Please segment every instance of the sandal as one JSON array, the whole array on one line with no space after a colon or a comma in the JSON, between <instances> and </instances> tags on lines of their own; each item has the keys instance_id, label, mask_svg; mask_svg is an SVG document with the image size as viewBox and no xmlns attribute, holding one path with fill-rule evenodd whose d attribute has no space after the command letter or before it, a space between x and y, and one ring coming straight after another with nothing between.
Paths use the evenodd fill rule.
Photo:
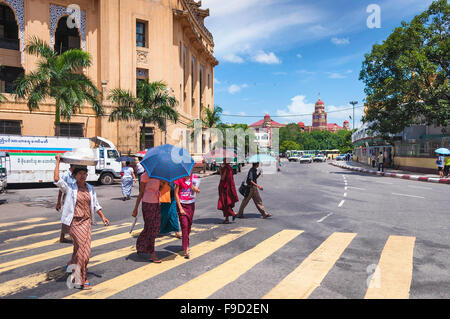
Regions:
<instances>
[{"instance_id":1,"label":"sandal","mask_svg":"<svg viewBox=\"0 0 450 319\"><path fill-rule=\"evenodd\" d=\"M82 287L83 290L88 290L92 289L92 284L88 281L86 281Z\"/></svg>"}]
</instances>

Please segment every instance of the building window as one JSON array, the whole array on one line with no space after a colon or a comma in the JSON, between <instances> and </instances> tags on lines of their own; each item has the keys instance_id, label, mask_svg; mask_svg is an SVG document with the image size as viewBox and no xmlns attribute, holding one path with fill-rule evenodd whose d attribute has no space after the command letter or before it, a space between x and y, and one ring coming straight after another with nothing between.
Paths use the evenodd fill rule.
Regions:
<instances>
[{"instance_id":1,"label":"building window","mask_svg":"<svg viewBox=\"0 0 450 319\"><path fill-rule=\"evenodd\" d=\"M202 114L203 96L203 87L204 83L203 79L204 75L204 69L203 65L200 65L199 70L199 94L200 110L200 115Z\"/></svg>"},{"instance_id":2,"label":"building window","mask_svg":"<svg viewBox=\"0 0 450 319\"><path fill-rule=\"evenodd\" d=\"M195 71L196 61L194 56L192 56L191 61L191 91L192 107L194 107L194 103L195 83Z\"/></svg>"},{"instance_id":3,"label":"building window","mask_svg":"<svg viewBox=\"0 0 450 319\"><path fill-rule=\"evenodd\" d=\"M60 123L60 136L73 137L84 137L84 124L82 123Z\"/></svg>"},{"instance_id":4,"label":"building window","mask_svg":"<svg viewBox=\"0 0 450 319\"><path fill-rule=\"evenodd\" d=\"M20 121L6 120L0 120L0 134L13 135L21 135L22 122Z\"/></svg>"},{"instance_id":5,"label":"building window","mask_svg":"<svg viewBox=\"0 0 450 319\"><path fill-rule=\"evenodd\" d=\"M154 129L151 127L145 127L145 142L144 149L154 148Z\"/></svg>"},{"instance_id":6,"label":"building window","mask_svg":"<svg viewBox=\"0 0 450 319\"><path fill-rule=\"evenodd\" d=\"M136 24L136 46L139 47L147 47L147 23L145 22L137 21Z\"/></svg>"},{"instance_id":7,"label":"building window","mask_svg":"<svg viewBox=\"0 0 450 319\"><path fill-rule=\"evenodd\" d=\"M61 54L69 50L74 49L81 49L81 41L80 34L78 28L74 27L69 29L67 22L67 16L60 18L55 34L55 43L54 50Z\"/></svg>"},{"instance_id":8,"label":"building window","mask_svg":"<svg viewBox=\"0 0 450 319\"><path fill-rule=\"evenodd\" d=\"M0 7L0 48L12 50L19 50L19 45L18 26L15 17L14 13L10 7L6 5L1 4Z\"/></svg>"},{"instance_id":9,"label":"building window","mask_svg":"<svg viewBox=\"0 0 450 319\"><path fill-rule=\"evenodd\" d=\"M1 93L14 93L15 87L15 82L19 76L23 75L25 73L24 72L23 68L12 67L8 66L2 66L0 69L0 87Z\"/></svg>"},{"instance_id":10,"label":"building window","mask_svg":"<svg viewBox=\"0 0 450 319\"><path fill-rule=\"evenodd\" d=\"M136 72L136 94L140 93L139 92L139 89L140 83L145 82L149 77L149 73L147 69L137 69Z\"/></svg>"}]
</instances>

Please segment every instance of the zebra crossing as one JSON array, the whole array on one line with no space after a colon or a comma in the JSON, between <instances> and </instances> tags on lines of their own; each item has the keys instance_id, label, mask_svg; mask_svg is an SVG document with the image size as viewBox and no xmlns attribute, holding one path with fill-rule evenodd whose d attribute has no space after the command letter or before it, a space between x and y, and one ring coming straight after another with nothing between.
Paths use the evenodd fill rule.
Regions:
<instances>
[{"instance_id":1,"label":"zebra crossing","mask_svg":"<svg viewBox=\"0 0 450 319\"><path fill-rule=\"evenodd\" d=\"M256 227L237 226L233 228L225 228L218 225L200 225L192 228L191 239L191 259L184 259L180 252L166 249L168 245L181 247L180 239L168 236L158 237L155 244L157 252L165 249L168 254L161 264L145 263L134 264L130 261L132 268L123 267L120 272L113 275L94 279L94 287L90 290L68 290L64 282L68 275L60 262L61 258L68 259L72 252L72 245L60 245L57 238L39 240L39 236L46 237L59 234L59 227L44 219L32 219L14 223L0 224L0 231L4 234L13 233L25 229L41 228L43 224L58 229L5 239L0 245L0 298L19 296L28 291L39 291L46 287L55 287L64 292L61 297L67 299L97 299L112 298L125 291L130 290L150 280L158 280L159 276L179 272L196 261L208 262L207 256L217 256L222 249L230 245L243 243L242 248L226 261L208 268L200 274L196 273L183 279L183 283L175 285L168 291L162 291L157 298L164 299L202 299L209 298L225 287L244 277L253 269L275 254L282 253L285 247L292 249L293 243L307 234L306 230L282 229L273 234L262 235ZM282 279L257 295L264 299L306 299L326 281L327 276L358 235L358 233L332 232L304 258L294 255L289 257L298 266L284 274ZM377 252L379 259L365 293L361 298L372 299L397 298L406 299L410 297L415 241L415 236L388 236L382 251ZM129 257L136 254L135 241L142 228L142 224L137 224L136 229L132 234L128 233L131 223L126 223L93 229L92 235L92 251L88 269L107 269L109 265L119 264ZM32 271L34 265L46 266L46 271ZM255 240L256 233L258 238L266 236L263 240ZM107 250L112 244L116 248ZM16 227L9 230L4 227Z\"/></svg>"}]
</instances>

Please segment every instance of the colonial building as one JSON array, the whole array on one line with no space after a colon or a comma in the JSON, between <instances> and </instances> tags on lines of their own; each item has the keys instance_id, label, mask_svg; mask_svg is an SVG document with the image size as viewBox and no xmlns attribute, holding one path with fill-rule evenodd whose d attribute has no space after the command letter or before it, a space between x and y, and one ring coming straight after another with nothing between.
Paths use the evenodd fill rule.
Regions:
<instances>
[{"instance_id":1,"label":"colonial building","mask_svg":"<svg viewBox=\"0 0 450 319\"><path fill-rule=\"evenodd\" d=\"M101 136L114 142L122 153L132 153L140 149L140 122L108 122L108 115L114 107L106 98L111 90L118 88L135 92L138 80L163 81L170 87L171 94L179 101L178 110L180 117L178 124L168 123L166 142L176 144L180 137L176 129L184 129L194 119L200 118L204 107L214 108L214 68L218 63L213 54L214 45L213 36L204 25L204 20L209 14L209 10L201 9L201 3L190 0L160 0L156 1L142 0L0 0L0 63L3 67L0 71L1 91L7 100L0 104L0 134L55 136L54 118L55 108L53 101L49 100L39 106L39 110L30 113L25 101L16 101L13 92L15 79L23 72L27 73L35 69L38 58L25 53L24 48L28 38L35 36L45 41L57 50L79 48L89 53L93 61L92 66L84 71L103 93L105 116L97 118L89 105L83 106L81 114L76 115L61 125L61 135L90 137ZM147 148L164 143L165 134L149 123L145 129Z\"/></svg>"},{"instance_id":2,"label":"colonial building","mask_svg":"<svg viewBox=\"0 0 450 319\"><path fill-rule=\"evenodd\" d=\"M316 103L314 112L312 115L312 126L307 126L302 122L297 123L301 128L303 130L307 132L318 131L329 131L335 133L340 130L345 130L350 131L349 121L344 121L343 126L339 126L338 124L334 123L327 123L327 114L325 110L325 104L320 98Z\"/></svg>"},{"instance_id":3,"label":"colonial building","mask_svg":"<svg viewBox=\"0 0 450 319\"><path fill-rule=\"evenodd\" d=\"M255 138L255 142L260 152L270 152L274 145L273 136L274 138L274 129L278 129L286 126L275 121L271 119L270 115L266 114L263 119L248 126L254 130Z\"/></svg>"}]
</instances>

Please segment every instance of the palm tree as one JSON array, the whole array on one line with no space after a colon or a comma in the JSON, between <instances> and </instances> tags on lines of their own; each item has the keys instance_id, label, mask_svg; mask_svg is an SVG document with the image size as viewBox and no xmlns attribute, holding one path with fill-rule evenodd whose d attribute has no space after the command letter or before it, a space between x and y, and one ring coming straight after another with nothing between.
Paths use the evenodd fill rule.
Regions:
<instances>
[{"instance_id":1,"label":"palm tree","mask_svg":"<svg viewBox=\"0 0 450 319\"><path fill-rule=\"evenodd\" d=\"M166 84L161 81L151 82L147 79L139 82L136 97L132 92L119 89L114 89L108 98L110 100L118 106L110 113L109 121L123 120L128 121L134 120L141 121L141 149L145 148L145 129L146 123L151 123L157 125L159 129L167 131L166 124L166 119L177 123L179 115L176 109L178 102L176 99L168 94Z\"/></svg>"},{"instance_id":2,"label":"palm tree","mask_svg":"<svg viewBox=\"0 0 450 319\"><path fill-rule=\"evenodd\" d=\"M40 58L37 69L27 75L21 75L15 82L16 86L15 93L19 99L28 99L27 104L30 112L39 109L39 104L47 98L53 98L56 104L55 119L56 135L60 136L60 123L61 117L71 120L70 119L74 113L81 112L82 105L86 103L90 104L95 111L96 115L99 116L103 114L103 109L99 100L101 93L90 79L79 70L90 67L92 63L90 54L79 49L75 49L69 50L61 54L53 49L45 42L34 36L26 45L25 50L28 54L36 55Z\"/></svg>"},{"instance_id":3,"label":"palm tree","mask_svg":"<svg viewBox=\"0 0 450 319\"><path fill-rule=\"evenodd\" d=\"M200 119L202 127L203 130L211 129L215 127L221 123L221 117L223 110L221 107L216 105L212 111L210 108L204 108L203 117L204 118ZM194 128L195 126L195 122L199 120L194 120L188 125L188 128ZM210 130L209 143L209 148L211 151L211 141L212 143L211 134L211 130ZM191 133L191 138L193 138L194 134L195 133Z\"/></svg>"}]
</instances>

